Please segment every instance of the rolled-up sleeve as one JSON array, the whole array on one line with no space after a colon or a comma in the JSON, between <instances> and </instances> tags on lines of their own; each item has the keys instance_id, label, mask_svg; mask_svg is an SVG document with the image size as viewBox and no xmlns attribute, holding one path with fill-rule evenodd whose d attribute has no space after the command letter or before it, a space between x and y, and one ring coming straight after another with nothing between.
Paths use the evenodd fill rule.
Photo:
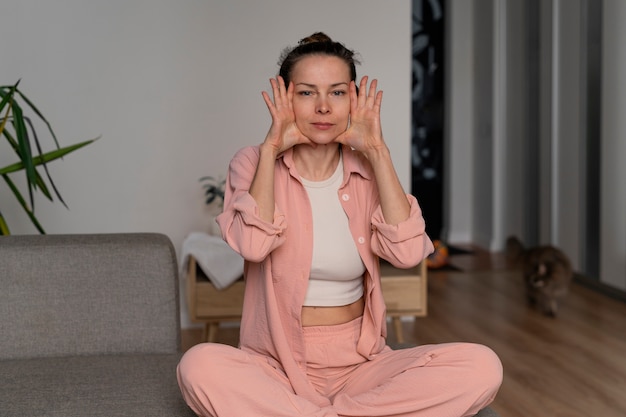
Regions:
<instances>
[{"instance_id":1,"label":"rolled-up sleeve","mask_svg":"<svg viewBox=\"0 0 626 417\"><path fill-rule=\"evenodd\" d=\"M224 210L216 219L220 227L223 239L237 252L245 259L252 262L260 262L265 258L277 247L284 243L283 233L286 227L286 216L275 206L274 217L271 223L264 220L259 216L259 209L257 203L249 193L249 188L255 173L258 156L254 149L249 147L238 152L230 163L224 201Z\"/></svg>"},{"instance_id":2,"label":"rolled-up sleeve","mask_svg":"<svg viewBox=\"0 0 626 417\"><path fill-rule=\"evenodd\" d=\"M375 210L372 216L372 225L373 231L371 245L373 251L382 258L387 260L393 265L400 268L409 268L416 265L430 254L434 249L431 240L425 232L425 223L421 209L416 199L413 195L407 194L407 199L410 205L410 213L408 218L396 225L386 224L384 218L380 204Z\"/></svg>"}]
</instances>

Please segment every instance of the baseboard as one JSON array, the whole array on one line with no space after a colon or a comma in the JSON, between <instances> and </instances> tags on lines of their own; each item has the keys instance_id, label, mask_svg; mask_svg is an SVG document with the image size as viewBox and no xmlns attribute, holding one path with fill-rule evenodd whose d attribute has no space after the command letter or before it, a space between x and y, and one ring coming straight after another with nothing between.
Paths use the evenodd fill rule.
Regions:
<instances>
[{"instance_id":1,"label":"baseboard","mask_svg":"<svg viewBox=\"0 0 626 417\"><path fill-rule=\"evenodd\" d=\"M578 283L586 287L617 300L626 303L626 291L621 290L603 283L599 281L580 274L574 274L574 282Z\"/></svg>"}]
</instances>

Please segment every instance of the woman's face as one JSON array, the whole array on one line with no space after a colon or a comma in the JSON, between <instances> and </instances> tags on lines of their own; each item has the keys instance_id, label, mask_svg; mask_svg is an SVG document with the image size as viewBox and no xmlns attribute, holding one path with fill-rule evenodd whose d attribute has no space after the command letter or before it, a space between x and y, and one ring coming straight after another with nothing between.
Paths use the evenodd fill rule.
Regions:
<instances>
[{"instance_id":1,"label":"woman's face","mask_svg":"<svg viewBox=\"0 0 626 417\"><path fill-rule=\"evenodd\" d=\"M294 65L291 76L291 80L294 84L294 90L293 107L296 124L300 131L313 142L319 144L333 143L334 139L346 130L349 122L350 107L349 88L351 80L349 66L341 58L325 55L311 55L300 60Z\"/></svg>"}]
</instances>

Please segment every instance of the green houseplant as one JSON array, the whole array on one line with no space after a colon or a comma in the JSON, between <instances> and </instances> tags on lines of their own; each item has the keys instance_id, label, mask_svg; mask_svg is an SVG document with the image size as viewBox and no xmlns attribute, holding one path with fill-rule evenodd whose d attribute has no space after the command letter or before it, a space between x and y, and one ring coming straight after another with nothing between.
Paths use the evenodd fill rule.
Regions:
<instances>
[{"instance_id":1,"label":"green houseplant","mask_svg":"<svg viewBox=\"0 0 626 417\"><path fill-rule=\"evenodd\" d=\"M91 143L97 139L92 139L64 147L60 146L56 136L50 124L32 102L19 90L19 80L15 85L0 86L0 138L4 138L17 157L15 162L0 168L0 175L39 233L46 234L44 229L35 215L34 198L34 192L38 190L50 201L54 201L54 196L67 207L60 194L47 168L46 164L62 157ZM33 122L33 117L26 115L25 110L44 123L55 145L55 149L48 152L42 152L42 147ZM0 235L10 235L10 229L0 207ZM11 175L19 172L24 173L26 181L22 191L12 179Z\"/></svg>"},{"instance_id":2,"label":"green houseplant","mask_svg":"<svg viewBox=\"0 0 626 417\"><path fill-rule=\"evenodd\" d=\"M223 203L224 197L224 192L225 184L226 180L222 178L218 178L211 176L203 176L199 181L203 183L203 187L205 190L204 196L206 205L211 205L217 203L218 207L221 208Z\"/></svg>"},{"instance_id":3,"label":"green houseplant","mask_svg":"<svg viewBox=\"0 0 626 417\"><path fill-rule=\"evenodd\" d=\"M204 176L199 181L203 184L205 203L209 210L209 216L208 231L210 235L219 236L221 233L219 227L215 221L215 217L222 211L223 207L226 180L222 177Z\"/></svg>"}]
</instances>

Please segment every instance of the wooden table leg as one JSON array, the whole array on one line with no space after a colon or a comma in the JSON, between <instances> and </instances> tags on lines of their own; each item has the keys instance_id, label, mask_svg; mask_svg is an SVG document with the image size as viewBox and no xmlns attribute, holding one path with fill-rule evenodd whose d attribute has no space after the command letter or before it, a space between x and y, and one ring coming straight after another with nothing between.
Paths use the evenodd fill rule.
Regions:
<instances>
[{"instance_id":1,"label":"wooden table leg","mask_svg":"<svg viewBox=\"0 0 626 417\"><path fill-rule=\"evenodd\" d=\"M203 331L203 340L206 342L210 342L212 343L216 341L217 334L219 327L219 322L206 322Z\"/></svg>"},{"instance_id":2,"label":"wooden table leg","mask_svg":"<svg viewBox=\"0 0 626 417\"><path fill-rule=\"evenodd\" d=\"M396 336L397 343L403 343L404 341L401 319L400 317L392 317L392 321L394 329Z\"/></svg>"}]
</instances>

